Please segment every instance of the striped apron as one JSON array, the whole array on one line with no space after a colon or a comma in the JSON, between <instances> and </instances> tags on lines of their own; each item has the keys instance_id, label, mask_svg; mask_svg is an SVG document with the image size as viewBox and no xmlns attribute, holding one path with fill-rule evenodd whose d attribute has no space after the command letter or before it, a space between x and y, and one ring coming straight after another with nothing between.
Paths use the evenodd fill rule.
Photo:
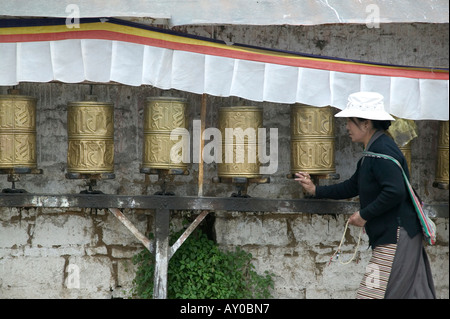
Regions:
<instances>
[{"instance_id":1,"label":"striped apron","mask_svg":"<svg viewBox=\"0 0 450 319\"><path fill-rule=\"evenodd\" d=\"M435 299L436 295L430 265L422 241L422 234L417 234L414 238L410 238L404 229L399 226L397 234L397 244L392 244L382 245L375 247L357 293L357 299Z\"/></svg>"},{"instance_id":2,"label":"striped apron","mask_svg":"<svg viewBox=\"0 0 450 319\"><path fill-rule=\"evenodd\" d=\"M372 256L366 268L366 270L357 293L357 299L382 299L384 298L392 267L392 266L397 248L397 244L387 244L375 247L373 250Z\"/></svg>"}]
</instances>

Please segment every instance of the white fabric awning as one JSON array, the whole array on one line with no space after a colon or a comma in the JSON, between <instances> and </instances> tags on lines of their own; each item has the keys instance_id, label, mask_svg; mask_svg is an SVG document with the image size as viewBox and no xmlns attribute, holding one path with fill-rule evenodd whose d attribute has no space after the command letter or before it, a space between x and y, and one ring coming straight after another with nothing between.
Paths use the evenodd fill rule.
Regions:
<instances>
[{"instance_id":1,"label":"white fabric awning","mask_svg":"<svg viewBox=\"0 0 450 319\"><path fill-rule=\"evenodd\" d=\"M165 19L169 25L229 24L252 25L312 25L334 23L411 23L415 22L424 23L449 23L449 0L282 0L170 0L58 0L0 0L0 15L23 17L112 17L142 17L158 19Z\"/></svg>"},{"instance_id":2,"label":"white fabric awning","mask_svg":"<svg viewBox=\"0 0 450 319\"><path fill-rule=\"evenodd\" d=\"M80 28L69 29L65 26L64 19L35 21L21 20L0 20L0 85L15 85L23 81L38 82L60 81L68 83L79 83L85 81L107 83L111 81L133 86L150 85L163 89L176 89L199 94L205 93L216 96L236 96L255 101L265 101L291 104L297 102L320 107L330 105L341 109L345 108L349 94L359 91L377 91L384 96L388 111L397 117L418 120L422 119L449 120L448 99L448 69L424 68L376 64L292 53L238 45L228 45L221 42L138 25L118 20L89 19L81 22Z\"/></svg>"}]
</instances>

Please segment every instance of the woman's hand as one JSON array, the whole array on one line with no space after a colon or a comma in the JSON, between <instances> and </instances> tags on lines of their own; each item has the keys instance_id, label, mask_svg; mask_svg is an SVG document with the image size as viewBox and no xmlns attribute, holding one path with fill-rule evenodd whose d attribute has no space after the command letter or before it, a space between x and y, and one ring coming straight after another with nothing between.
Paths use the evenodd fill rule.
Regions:
<instances>
[{"instance_id":1,"label":"woman's hand","mask_svg":"<svg viewBox=\"0 0 450 319\"><path fill-rule=\"evenodd\" d=\"M294 179L297 181L298 181L305 191L309 194L313 196L314 196L316 191L316 187L315 185L312 181L309 174L305 172L299 172L294 174L298 177Z\"/></svg>"},{"instance_id":2,"label":"woman's hand","mask_svg":"<svg viewBox=\"0 0 450 319\"><path fill-rule=\"evenodd\" d=\"M360 215L359 211L357 211L350 216L349 220L349 224L352 225L360 227L362 227L365 225L366 221Z\"/></svg>"}]
</instances>

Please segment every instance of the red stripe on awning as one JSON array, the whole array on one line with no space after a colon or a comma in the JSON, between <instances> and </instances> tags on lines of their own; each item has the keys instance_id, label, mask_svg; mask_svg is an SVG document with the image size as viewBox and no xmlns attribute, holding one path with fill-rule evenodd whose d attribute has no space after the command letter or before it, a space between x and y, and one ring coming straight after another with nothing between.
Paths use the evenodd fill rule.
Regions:
<instances>
[{"instance_id":1,"label":"red stripe on awning","mask_svg":"<svg viewBox=\"0 0 450 319\"><path fill-rule=\"evenodd\" d=\"M449 75L448 71L442 70L435 70L405 67L388 66L347 61L303 57L293 55L291 56L257 52L241 47L236 47L230 46L230 48L204 45L190 44L164 40L105 30L86 31L78 30L74 31L47 33L0 35L0 42L11 43L20 42L53 41L73 39L93 39L119 41L129 42L139 44L175 50L185 51L202 54L267 63L298 67L309 68L340 72L381 76L402 77L424 79L449 80Z\"/></svg>"}]
</instances>

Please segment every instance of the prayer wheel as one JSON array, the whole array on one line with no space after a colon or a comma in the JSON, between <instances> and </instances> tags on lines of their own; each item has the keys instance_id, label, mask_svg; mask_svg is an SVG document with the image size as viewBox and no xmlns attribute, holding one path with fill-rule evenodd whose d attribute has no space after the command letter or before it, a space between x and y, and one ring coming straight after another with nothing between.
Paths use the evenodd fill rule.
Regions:
<instances>
[{"instance_id":1,"label":"prayer wheel","mask_svg":"<svg viewBox=\"0 0 450 319\"><path fill-rule=\"evenodd\" d=\"M416 124L414 120L412 120L396 117L394 115L395 121L392 121L390 126L386 133L393 139L399 148L402 152L407 162L410 173L412 168L411 163L411 143L414 138L418 137L418 129Z\"/></svg>"},{"instance_id":2,"label":"prayer wheel","mask_svg":"<svg viewBox=\"0 0 450 319\"><path fill-rule=\"evenodd\" d=\"M438 152L437 157L436 169L435 178L435 182L438 186L442 186L448 189L449 179L449 121L441 121L439 125L438 145L437 148Z\"/></svg>"},{"instance_id":3,"label":"prayer wheel","mask_svg":"<svg viewBox=\"0 0 450 319\"><path fill-rule=\"evenodd\" d=\"M98 102L95 97L91 97L86 101L68 103L67 123L68 131L68 140L67 169L68 173L89 174L95 174L112 173L114 170L114 107L112 103L102 102Z\"/></svg>"},{"instance_id":4,"label":"prayer wheel","mask_svg":"<svg viewBox=\"0 0 450 319\"><path fill-rule=\"evenodd\" d=\"M10 90L8 95L0 95L0 169L13 169L18 168L31 170L37 167L36 158L36 98L19 94L18 90Z\"/></svg>"},{"instance_id":5,"label":"prayer wheel","mask_svg":"<svg viewBox=\"0 0 450 319\"><path fill-rule=\"evenodd\" d=\"M411 172L411 141L402 146L399 146L399 148L403 154L407 162L408 167Z\"/></svg>"},{"instance_id":6,"label":"prayer wheel","mask_svg":"<svg viewBox=\"0 0 450 319\"><path fill-rule=\"evenodd\" d=\"M144 128L143 137L144 141L142 169L159 169L168 170L175 169L187 170L187 163L182 162L182 148L176 146L181 140L185 130L181 130L176 134L178 138L171 141L171 132L177 129L187 129L186 113L187 99L174 97L147 97L144 109Z\"/></svg>"},{"instance_id":7,"label":"prayer wheel","mask_svg":"<svg viewBox=\"0 0 450 319\"><path fill-rule=\"evenodd\" d=\"M222 162L218 164L218 176L222 178L239 177L252 178L256 178L260 177L260 163L258 159L258 128L263 128L263 110L261 107L247 106L234 106L230 107L223 107L219 108L219 127L222 137Z\"/></svg>"},{"instance_id":8,"label":"prayer wheel","mask_svg":"<svg viewBox=\"0 0 450 319\"><path fill-rule=\"evenodd\" d=\"M305 171L313 175L326 175L335 173L334 148L334 115L332 107L315 107L297 103L291 107L291 175L299 171Z\"/></svg>"}]
</instances>

